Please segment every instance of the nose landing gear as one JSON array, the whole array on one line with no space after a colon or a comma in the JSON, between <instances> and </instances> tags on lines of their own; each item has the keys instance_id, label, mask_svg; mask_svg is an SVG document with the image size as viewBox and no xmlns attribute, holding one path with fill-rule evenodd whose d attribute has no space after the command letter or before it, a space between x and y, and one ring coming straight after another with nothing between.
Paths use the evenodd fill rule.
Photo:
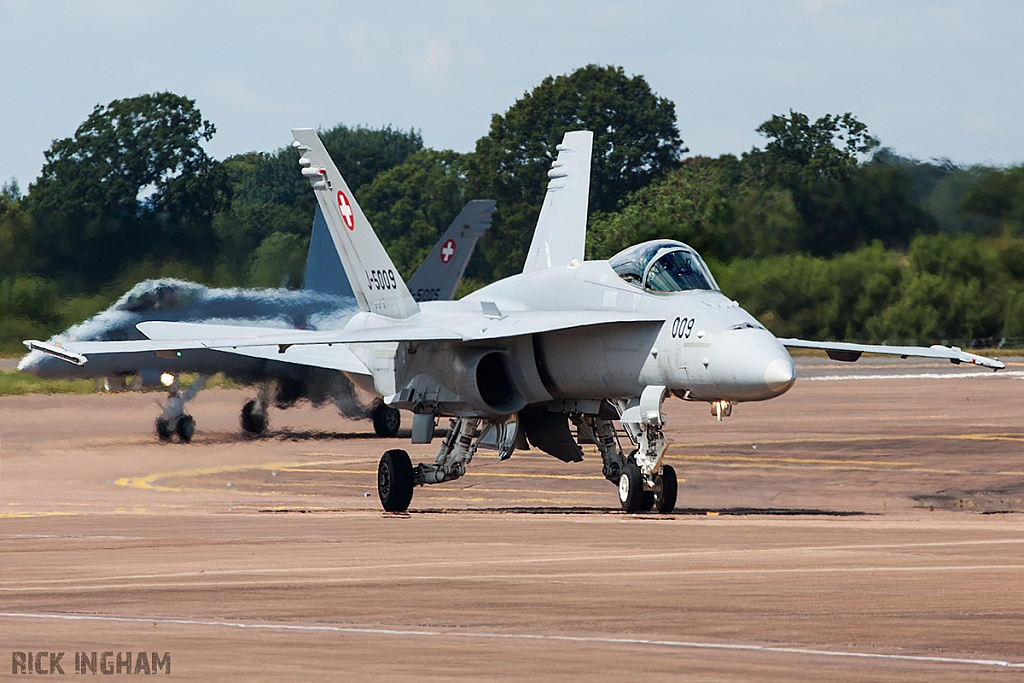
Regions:
<instances>
[{"instance_id":1,"label":"nose landing gear","mask_svg":"<svg viewBox=\"0 0 1024 683\"><path fill-rule=\"evenodd\" d=\"M205 375L201 375L183 393L179 389L178 376L169 376L169 381L164 383L168 389L168 399L162 413L155 421L155 430L161 441L170 442L176 434L181 443L190 443L195 431L195 421L193 417L185 412L185 404L197 395L209 378Z\"/></svg>"},{"instance_id":2,"label":"nose landing gear","mask_svg":"<svg viewBox=\"0 0 1024 683\"><path fill-rule=\"evenodd\" d=\"M636 404L624 409L621 415L621 421L625 430L637 448L627 460L619 479L620 504L626 512L648 511L655 508L660 512L667 513L673 510L677 501L678 485L675 471L671 465L663 464L663 457L667 446L663 430L665 419L660 407L666 394L666 386L647 386Z\"/></svg>"}]
</instances>

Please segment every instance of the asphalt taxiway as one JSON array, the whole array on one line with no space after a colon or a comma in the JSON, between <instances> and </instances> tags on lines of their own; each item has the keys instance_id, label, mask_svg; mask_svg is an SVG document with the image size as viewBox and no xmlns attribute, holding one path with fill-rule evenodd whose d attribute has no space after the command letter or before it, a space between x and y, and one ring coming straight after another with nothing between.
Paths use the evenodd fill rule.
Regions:
<instances>
[{"instance_id":1,"label":"asphalt taxiway","mask_svg":"<svg viewBox=\"0 0 1024 683\"><path fill-rule=\"evenodd\" d=\"M0 653L65 651L64 670L73 675L74 651L170 652L173 677L185 680L809 680L1020 680L1024 672L1024 364L1017 358L1000 374L937 363L868 359L848 365L798 358L800 380L786 396L764 403L739 405L725 422L714 421L707 405L669 401L668 457L681 477L678 509L671 515L621 515L613 487L601 478L597 453L569 466L540 453L517 453L503 464L481 450L463 480L416 490L409 515L382 514L375 493L375 463L385 448L405 447L418 459L431 459L434 448L375 438L369 425L308 408L272 413L271 433L260 440L240 436L236 416L248 392L215 390L202 393L191 408L199 426L193 444L160 444L152 434L156 395L33 396L0 398Z\"/></svg>"}]
</instances>

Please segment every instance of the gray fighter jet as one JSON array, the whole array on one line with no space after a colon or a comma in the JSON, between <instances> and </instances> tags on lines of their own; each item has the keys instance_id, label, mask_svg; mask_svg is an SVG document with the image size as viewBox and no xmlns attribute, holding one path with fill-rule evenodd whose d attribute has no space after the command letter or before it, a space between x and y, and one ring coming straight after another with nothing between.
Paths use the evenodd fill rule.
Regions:
<instances>
[{"instance_id":1,"label":"gray fighter jet","mask_svg":"<svg viewBox=\"0 0 1024 683\"><path fill-rule=\"evenodd\" d=\"M378 464L378 493L385 511L405 511L416 487L459 479L480 446L496 449L500 461L531 445L566 462L582 460L581 443L595 444L602 456L604 477L616 485L622 509L672 511L678 494L676 472L662 460L666 447L662 403L667 397L709 402L719 419L730 414L735 402L769 400L788 391L797 374L784 344L825 349L840 359L852 360L864 352L931 357L1001 369L1002 363L949 348L893 347L777 339L734 301L723 295L699 253L682 243L661 239L632 247L603 262L583 260L592 137L587 131L566 133L549 174L550 182L523 271L452 302L417 302L410 293L313 129L293 130L303 175L310 180L342 259L360 309L343 327L335 330L273 332L181 323L147 322L137 326L151 341L123 342L142 350L187 354L208 349L338 370L394 407L413 412L412 443L429 444L439 417L451 420L434 461L414 465L405 449L387 450ZM82 363L86 355L108 351L104 344L79 343L45 350ZM628 439L626 451L620 445L617 421Z\"/></svg>"},{"instance_id":2,"label":"gray fighter jet","mask_svg":"<svg viewBox=\"0 0 1024 683\"><path fill-rule=\"evenodd\" d=\"M134 325L149 320L200 322L285 329L330 329L342 326L358 310L351 288L319 205L314 220L303 289L219 289L169 278L140 282L108 309L50 339L51 344L85 341L139 340L145 338ZM354 417L366 417L367 409L357 401L350 381L337 371L208 351L183 355L133 351L98 355L87 365L71 365L34 349L19 362L20 371L48 379L98 379L114 390L125 389L125 377L132 376L136 387L167 386L168 398L162 414L156 419L156 430L161 439L170 440L175 433L182 442L191 440L196 421L184 411L187 403L201 390L208 376L220 372L237 381L261 386L257 397L244 405L239 422L246 432L257 434L266 430L270 402L283 410L304 397L319 405L332 401L342 413ZM496 203L492 200L474 200L465 205L409 282L417 300L448 300L453 298L478 239L488 230ZM376 432L382 436L394 436L400 427L400 413L378 401L368 410ZM183 392L178 389L178 376L183 372L200 373L200 379Z\"/></svg>"}]
</instances>

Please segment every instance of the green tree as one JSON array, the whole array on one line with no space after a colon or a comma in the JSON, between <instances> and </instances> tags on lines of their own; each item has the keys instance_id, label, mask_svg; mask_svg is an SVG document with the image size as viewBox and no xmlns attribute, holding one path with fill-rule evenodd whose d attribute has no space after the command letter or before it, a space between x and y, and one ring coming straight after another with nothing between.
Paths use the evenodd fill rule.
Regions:
<instances>
[{"instance_id":1,"label":"green tree","mask_svg":"<svg viewBox=\"0 0 1024 683\"><path fill-rule=\"evenodd\" d=\"M404 131L387 126L379 129L358 126L354 128L339 124L333 128L319 131L319 135L332 159L353 191L370 182L379 174L405 161L410 155L423 148L422 136L416 130ZM270 153L252 152L232 157L224 161L228 168L235 201L241 203L272 203L299 209L312 215L316 202L307 180L300 174L298 163L299 153L289 145Z\"/></svg>"},{"instance_id":2,"label":"green tree","mask_svg":"<svg viewBox=\"0 0 1024 683\"><path fill-rule=\"evenodd\" d=\"M739 161L729 154L716 159L698 158L687 159L680 168L634 193L621 211L611 214L594 214L588 232L588 253L590 257L606 258L627 246L652 239L674 239L688 243L709 258L724 262L737 258L762 257L792 250L798 246L802 229L801 220L788 190L767 187L744 178L740 172Z\"/></svg>"},{"instance_id":3,"label":"green tree","mask_svg":"<svg viewBox=\"0 0 1024 683\"><path fill-rule=\"evenodd\" d=\"M547 172L557 153L556 147L566 131L584 129L594 131L590 200L591 210L610 211L616 209L623 198L676 167L684 149L677 127L674 103L655 94L642 76L628 77L621 67L590 64L566 75L545 78L541 84L515 102L504 115L493 116L489 133L478 141L470 163L469 196L498 200L494 225L479 245L486 259L475 274L486 279L505 276L517 271L522 265L547 186Z\"/></svg>"},{"instance_id":4,"label":"green tree","mask_svg":"<svg viewBox=\"0 0 1024 683\"><path fill-rule=\"evenodd\" d=\"M34 236L34 227L31 215L25 210L17 181L13 179L0 190L0 278L12 276L28 272L32 266L31 249Z\"/></svg>"},{"instance_id":5,"label":"green tree","mask_svg":"<svg viewBox=\"0 0 1024 683\"><path fill-rule=\"evenodd\" d=\"M94 287L113 276L122 266L154 249L165 255L216 253L210 222L226 198L223 174L200 144L211 139L216 130L188 98L165 92L114 101L105 106L98 105L72 137L56 140L45 154L46 161L39 179L30 187L27 203L37 222L35 249L47 275L73 274L85 284Z\"/></svg>"},{"instance_id":6,"label":"green tree","mask_svg":"<svg viewBox=\"0 0 1024 683\"><path fill-rule=\"evenodd\" d=\"M857 248L878 239L888 246L906 246L917 233L935 231L935 221L913 201L913 188L909 175L899 166L861 163L860 158L878 147L878 140L869 134L866 126L849 113L823 116L812 123L806 115L791 110L788 116L775 115L756 129L769 140L763 149L754 149L742 156L743 174L767 187L777 187L790 191L805 226L800 248L814 254L827 256Z\"/></svg>"},{"instance_id":7,"label":"green tree","mask_svg":"<svg viewBox=\"0 0 1024 683\"><path fill-rule=\"evenodd\" d=\"M298 163L299 154L293 147L287 146L270 153L251 152L230 157L223 162L232 196L231 207L217 216L214 226L220 245L220 260L224 270L238 281L252 281L252 254L272 235L278 233L309 237L316 201L306 178L301 175ZM361 127L351 128L341 124L320 133L321 139L352 190L356 191L382 173L402 163L423 146L420 134L413 130L407 132L387 127L376 129ZM267 278L261 275L260 283L269 286ZM266 266L260 266L260 272L267 273Z\"/></svg>"},{"instance_id":8,"label":"green tree","mask_svg":"<svg viewBox=\"0 0 1024 683\"><path fill-rule=\"evenodd\" d=\"M774 115L755 130L769 140L764 150L750 153L751 159L761 156L763 160L763 170L784 186L819 180L847 181L858 163L858 155L866 154L879 146L879 141L867 133L867 126L859 121L850 113L823 116L812 123L805 114L791 110L788 116Z\"/></svg>"},{"instance_id":9,"label":"green tree","mask_svg":"<svg viewBox=\"0 0 1024 683\"><path fill-rule=\"evenodd\" d=\"M251 256L248 276L246 284L250 286L274 288L279 287L300 287L303 278L310 237L279 232L275 232L265 239Z\"/></svg>"},{"instance_id":10,"label":"green tree","mask_svg":"<svg viewBox=\"0 0 1024 683\"><path fill-rule=\"evenodd\" d=\"M983 216L995 221L1005 230L1014 235L1024 235L1024 165L1010 168L982 172L979 180L966 191L960 205L961 212L967 215L974 214Z\"/></svg>"},{"instance_id":11,"label":"green tree","mask_svg":"<svg viewBox=\"0 0 1024 683\"><path fill-rule=\"evenodd\" d=\"M466 156L455 152L424 149L413 154L404 162L380 174L370 183L362 186L356 194L360 204L402 275L407 280L423 261L466 202Z\"/></svg>"}]
</instances>

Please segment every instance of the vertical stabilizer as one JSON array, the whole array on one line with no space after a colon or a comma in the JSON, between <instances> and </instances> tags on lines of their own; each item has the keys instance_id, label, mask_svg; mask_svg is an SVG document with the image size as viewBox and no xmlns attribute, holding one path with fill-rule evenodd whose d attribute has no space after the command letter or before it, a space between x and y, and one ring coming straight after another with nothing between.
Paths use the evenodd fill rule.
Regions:
<instances>
[{"instance_id":1,"label":"vertical stabilizer","mask_svg":"<svg viewBox=\"0 0 1024 683\"><path fill-rule=\"evenodd\" d=\"M304 278L303 289L325 293L346 298L354 298L352 289L322 211L318 203L315 213Z\"/></svg>"},{"instance_id":2,"label":"vertical stabilizer","mask_svg":"<svg viewBox=\"0 0 1024 683\"><path fill-rule=\"evenodd\" d=\"M565 133L562 143L557 146L558 155L548 173L550 180L524 267L523 272L554 267L565 267L573 261L582 262L584 258L593 136L592 131L573 131Z\"/></svg>"},{"instance_id":3,"label":"vertical stabilizer","mask_svg":"<svg viewBox=\"0 0 1024 683\"><path fill-rule=\"evenodd\" d=\"M294 145L301 152L300 164L302 173L311 183L358 304L362 310L396 319L404 319L416 314L419 308L340 173L313 129L293 129Z\"/></svg>"},{"instance_id":4,"label":"vertical stabilizer","mask_svg":"<svg viewBox=\"0 0 1024 683\"><path fill-rule=\"evenodd\" d=\"M468 203L453 221L434 248L409 281L408 287L416 301L451 300L465 272L468 262L478 240L490 228L496 203L492 200L473 200Z\"/></svg>"}]
</instances>

